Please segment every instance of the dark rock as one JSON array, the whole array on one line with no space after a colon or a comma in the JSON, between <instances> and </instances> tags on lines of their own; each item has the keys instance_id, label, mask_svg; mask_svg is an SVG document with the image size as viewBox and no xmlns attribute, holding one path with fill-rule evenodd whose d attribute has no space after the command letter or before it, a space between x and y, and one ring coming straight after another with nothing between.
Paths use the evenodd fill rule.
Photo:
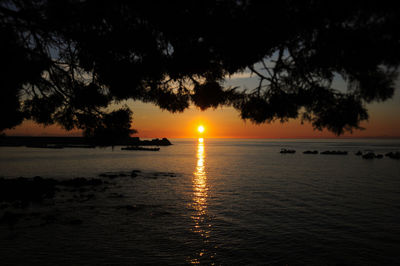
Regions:
<instances>
[{"instance_id":1,"label":"dark rock","mask_svg":"<svg viewBox=\"0 0 400 266\"><path fill-rule=\"evenodd\" d=\"M312 151L308 150L306 151L304 151L303 154L318 154L318 151L316 150Z\"/></svg>"},{"instance_id":2,"label":"dark rock","mask_svg":"<svg viewBox=\"0 0 400 266\"><path fill-rule=\"evenodd\" d=\"M346 155L349 153L346 151L324 151L319 154L326 155Z\"/></svg>"},{"instance_id":3,"label":"dark rock","mask_svg":"<svg viewBox=\"0 0 400 266\"><path fill-rule=\"evenodd\" d=\"M355 155L360 156L362 155L362 152L361 151L357 151L359 152L355 153Z\"/></svg>"},{"instance_id":4,"label":"dark rock","mask_svg":"<svg viewBox=\"0 0 400 266\"><path fill-rule=\"evenodd\" d=\"M378 159L382 159L383 157L383 155L381 154L377 154L376 156L376 154L372 152L369 152L363 155L362 156L363 159L368 159L368 160L377 158Z\"/></svg>"},{"instance_id":5,"label":"dark rock","mask_svg":"<svg viewBox=\"0 0 400 266\"><path fill-rule=\"evenodd\" d=\"M162 138L161 142L160 140L160 145L165 146L172 145L172 143L166 138Z\"/></svg>"},{"instance_id":6,"label":"dark rock","mask_svg":"<svg viewBox=\"0 0 400 266\"><path fill-rule=\"evenodd\" d=\"M285 149L281 149L280 153L283 154L292 154L296 152L295 150Z\"/></svg>"},{"instance_id":7,"label":"dark rock","mask_svg":"<svg viewBox=\"0 0 400 266\"><path fill-rule=\"evenodd\" d=\"M388 152L390 153L386 153L385 156L390 158L393 159L398 159L396 160L400 159L400 152Z\"/></svg>"},{"instance_id":8,"label":"dark rock","mask_svg":"<svg viewBox=\"0 0 400 266\"><path fill-rule=\"evenodd\" d=\"M0 219L0 223L9 224L7 225L12 226L14 225L20 220L23 215L21 213L17 213L9 211L6 211Z\"/></svg>"},{"instance_id":9,"label":"dark rock","mask_svg":"<svg viewBox=\"0 0 400 266\"><path fill-rule=\"evenodd\" d=\"M41 201L45 198L53 198L56 190L55 186L57 183L57 181L53 179L44 179L40 177L26 178L21 177L16 179L8 179L0 178L0 201L20 201L25 203L30 202L37 202Z\"/></svg>"},{"instance_id":10,"label":"dark rock","mask_svg":"<svg viewBox=\"0 0 400 266\"><path fill-rule=\"evenodd\" d=\"M369 152L367 153L362 155L362 158L365 159L369 160L370 159L374 159L376 157L374 153L373 152Z\"/></svg>"},{"instance_id":11,"label":"dark rock","mask_svg":"<svg viewBox=\"0 0 400 266\"><path fill-rule=\"evenodd\" d=\"M138 176L138 173L142 172L139 170L132 170L131 174L129 175L133 178Z\"/></svg>"},{"instance_id":12,"label":"dark rock","mask_svg":"<svg viewBox=\"0 0 400 266\"><path fill-rule=\"evenodd\" d=\"M0 202L10 202L15 207L19 208L28 206L32 202L36 202L41 203L44 199L53 198L56 192L60 191L59 186L70 188L72 191L76 191L81 193L85 192L94 187L104 184L103 180L97 179L75 178L67 180L63 180L59 181L51 178L46 179L38 176L32 178L25 178L21 177L16 179L8 179L0 178Z\"/></svg>"}]
</instances>

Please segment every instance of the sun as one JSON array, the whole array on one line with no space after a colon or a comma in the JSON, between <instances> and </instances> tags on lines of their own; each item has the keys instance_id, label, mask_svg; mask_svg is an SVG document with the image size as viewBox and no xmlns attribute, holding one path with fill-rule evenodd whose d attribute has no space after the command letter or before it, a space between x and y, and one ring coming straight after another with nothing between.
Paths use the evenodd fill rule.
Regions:
<instances>
[{"instance_id":1,"label":"sun","mask_svg":"<svg viewBox=\"0 0 400 266\"><path fill-rule=\"evenodd\" d=\"M203 133L205 130L204 126L200 125L200 127L199 125L197 129L199 133Z\"/></svg>"}]
</instances>

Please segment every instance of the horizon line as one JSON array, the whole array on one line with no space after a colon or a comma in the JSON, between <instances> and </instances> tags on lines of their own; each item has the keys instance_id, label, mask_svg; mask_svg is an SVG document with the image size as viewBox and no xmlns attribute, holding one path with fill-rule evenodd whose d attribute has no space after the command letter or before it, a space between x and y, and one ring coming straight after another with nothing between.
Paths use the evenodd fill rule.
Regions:
<instances>
[{"instance_id":1,"label":"horizon line","mask_svg":"<svg viewBox=\"0 0 400 266\"><path fill-rule=\"evenodd\" d=\"M209 137L201 136L202 138L211 139L400 139L400 136L335 136L313 137L309 136L303 137L237 137L239 136L229 137L226 136L222 137ZM52 138L60 137L83 138L83 136L69 135L5 135L4 137L41 137L47 137ZM200 136L186 137L175 137L164 137L166 138L175 139L195 139L200 138ZM152 137L130 136L133 137L137 137L145 139L153 138L164 138L163 136Z\"/></svg>"}]
</instances>

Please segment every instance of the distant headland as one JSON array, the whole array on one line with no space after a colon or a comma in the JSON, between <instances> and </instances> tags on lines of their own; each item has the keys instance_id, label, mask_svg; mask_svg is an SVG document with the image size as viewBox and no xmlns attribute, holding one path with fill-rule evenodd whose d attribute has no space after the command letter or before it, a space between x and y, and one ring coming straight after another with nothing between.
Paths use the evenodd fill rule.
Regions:
<instances>
[{"instance_id":1,"label":"distant headland","mask_svg":"<svg viewBox=\"0 0 400 266\"><path fill-rule=\"evenodd\" d=\"M0 138L0 146L9 146L13 147L20 146L40 148L93 148L101 145L97 145L89 140L83 137L42 137L20 136L6 136ZM111 145L116 146L120 145L137 146L168 146L173 144L166 138L161 139L157 138L149 140L142 140L138 137L130 137L130 138L123 140L116 141Z\"/></svg>"}]
</instances>

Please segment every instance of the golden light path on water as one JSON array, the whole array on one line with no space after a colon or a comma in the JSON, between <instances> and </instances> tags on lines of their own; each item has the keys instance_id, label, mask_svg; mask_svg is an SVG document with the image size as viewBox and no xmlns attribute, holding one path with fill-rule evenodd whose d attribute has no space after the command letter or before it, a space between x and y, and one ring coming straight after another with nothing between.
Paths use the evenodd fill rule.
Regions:
<instances>
[{"instance_id":1,"label":"golden light path on water","mask_svg":"<svg viewBox=\"0 0 400 266\"><path fill-rule=\"evenodd\" d=\"M196 215L192 217L195 220L197 229L200 228L199 222L201 221L202 216L206 214L207 208L207 194L208 190L207 185L207 178L205 168L205 159L204 142L204 138L199 138L197 148L197 162L196 171L194 172L193 185L194 194L193 195L193 207L196 211ZM199 233L203 233L200 230Z\"/></svg>"},{"instance_id":2,"label":"golden light path on water","mask_svg":"<svg viewBox=\"0 0 400 266\"><path fill-rule=\"evenodd\" d=\"M210 231L211 227L207 220L207 203L208 193L207 174L205 166L205 144L203 138L199 138L197 146L197 155L196 153L197 160L196 169L193 176L192 187L193 185L192 208L194 209L194 213L191 217L194 222L194 226L193 231L201 235L204 243L207 243L210 235ZM200 264L200 258L204 255L207 250L203 249L197 253L195 258L190 258L190 263L195 264Z\"/></svg>"}]
</instances>

